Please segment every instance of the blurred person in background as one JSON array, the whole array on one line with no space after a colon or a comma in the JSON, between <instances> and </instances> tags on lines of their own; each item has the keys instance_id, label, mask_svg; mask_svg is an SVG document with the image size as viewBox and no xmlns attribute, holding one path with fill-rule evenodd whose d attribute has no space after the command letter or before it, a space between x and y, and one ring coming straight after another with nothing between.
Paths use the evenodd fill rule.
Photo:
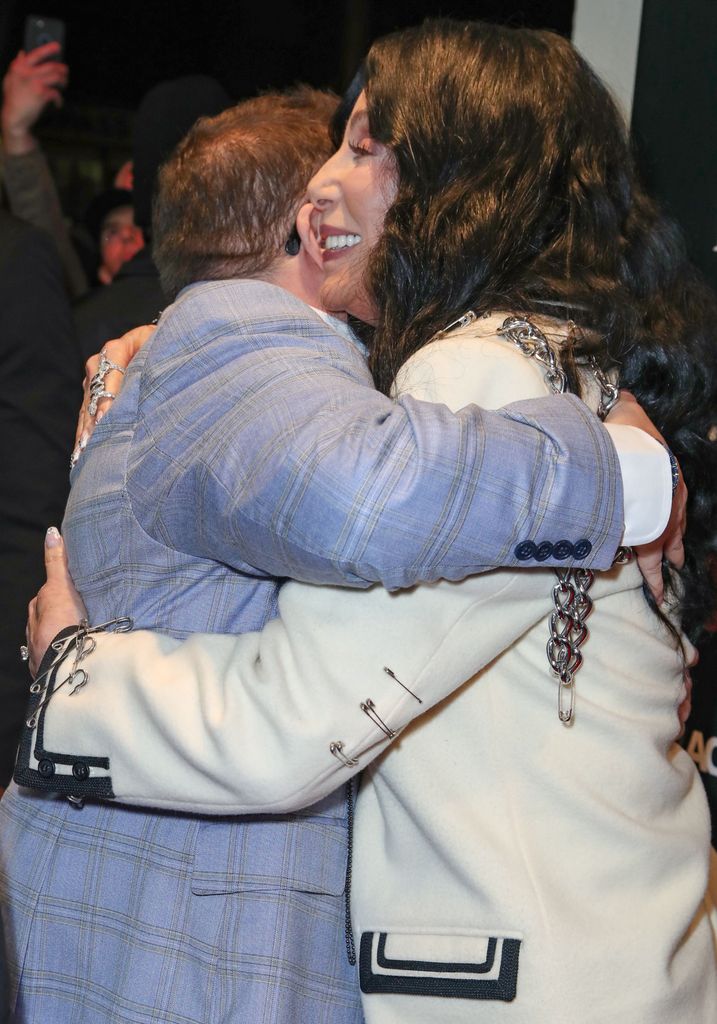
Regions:
<instances>
[{"instance_id":1,"label":"blurred person in background","mask_svg":"<svg viewBox=\"0 0 717 1024\"><path fill-rule=\"evenodd\" d=\"M75 310L75 323L80 351L84 359L98 351L107 340L156 318L166 303L151 254L150 237L152 199L159 167L199 116L217 114L229 105L229 96L215 79L202 75L185 76L153 86L141 101L135 120L132 167L120 168L121 185L133 184L134 225L109 224L106 245L109 263L100 262L100 281L112 287L87 295L91 280L87 260L79 256L68 231L47 161L32 130L48 103L61 107L69 73L67 65L54 59L60 49L59 43L48 43L28 53L20 51L8 69L3 82L2 124L5 186L11 209L15 215L50 232L59 252L69 293L78 303Z\"/></svg>"},{"instance_id":2,"label":"blurred person in background","mask_svg":"<svg viewBox=\"0 0 717 1024\"><path fill-rule=\"evenodd\" d=\"M4 183L11 211L18 217L46 231L51 235L58 252L68 293L74 300L84 295L89 287L87 277L69 234L60 204L55 183L45 156L32 130L49 103L59 107L63 104L62 91L68 83L69 70L66 64L54 59L61 49L58 42L50 42L27 53L21 50L10 65L3 79L3 97L0 118L2 138Z\"/></svg>"},{"instance_id":3,"label":"blurred person in background","mask_svg":"<svg viewBox=\"0 0 717 1024\"><path fill-rule=\"evenodd\" d=\"M123 189L132 193L134 184L133 160L126 160L117 171L113 182L113 186L118 189Z\"/></svg>"},{"instance_id":4,"label":"blurred person in background","mask_svg":"<svg viewBox=\"0 0 717 1024\"><path fill-rule=\"evenodd\" d=\"M114 187L99 194L91 203L84 217L84 222L97 250L98 265L96 271L96 280L101 285L108 285L114 280L122 265L133 258L145 245L143 231L134 221L133 197L131 192L125 189Z\"/></svg>"},{"instance_id":5,"label":"blurred person in background","mask_svg":"<svg viewBox=\"0 0 717 1024\"><path fill-rule=\"evenodd\" d=\"M145 244L120 266L107 287L95 291L75 306L75 318L79 347L84 359L99 351L107 340L118 337L132 328L156 320L167 302L152 255L151 222L152 203L160 166L199 117L216 115L230 105L229 97L217 80L203 75L191 75L160 83L149 90L140 103L135 120L133 143L133 200L135 229L142 231ZM136 243L129 240L128 249Z\"/></svg>"},{"instance_id":6,"label":"blurred person in background","mask_svg":"<svg viewBox=\"0 0 717 1024\"><path fill-rule=\"evenodd\" d=\"M68 462L74 430L73 406L80 392L81 364L74 337L71 311L56 247L48 234L0 210L0 476L0 586L3 610L0 623L0 789L10 781L27 694L29 673L20 659L17 642L18 628L25 616L27 601L43 571L36 552L37 539L44 534L48 516L62 515L69 487Z\"/></svg>"}]
</instances>

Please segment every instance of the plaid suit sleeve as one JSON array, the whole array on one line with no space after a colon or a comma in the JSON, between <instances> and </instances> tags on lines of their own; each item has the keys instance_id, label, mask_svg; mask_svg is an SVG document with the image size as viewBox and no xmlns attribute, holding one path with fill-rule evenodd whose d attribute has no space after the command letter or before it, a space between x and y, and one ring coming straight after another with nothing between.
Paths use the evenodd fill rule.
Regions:
<instances>
[{"instance_id":1,"label":"plaid suit sleeve","mask_svg":"<svg viewBox=\"0 0 717 1024\"><path fill-rule=\"evenodd\" d=\"M170 326L183 343L161 345L162 357L147 359L139 425L128 465L128 485L135 515L149 535L182 551L227 563L240 571L359 586L378 581L393 589L440 578L459 579L491 567L517 565L516 546L523 540L586 538L593 549L584 563L600 568L610 565L622 531L622 490L615 451L605 429L578 400L566 396L519 402L493 413L470 406L453 415L445 406L405 397L396 402L374 390L358 350L332 332L287 292L255 282L223 282L191 290L164 328L165 338L172 343Z\"/></svg>"}]
</instances>

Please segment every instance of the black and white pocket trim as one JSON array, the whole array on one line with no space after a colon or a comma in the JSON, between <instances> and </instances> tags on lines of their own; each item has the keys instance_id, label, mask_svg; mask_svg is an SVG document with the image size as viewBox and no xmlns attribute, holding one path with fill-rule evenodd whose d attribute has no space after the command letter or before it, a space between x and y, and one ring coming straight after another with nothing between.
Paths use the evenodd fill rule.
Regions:
<instances>
[{"instance_id":1,"label":"black and white pocket trim","mask_svg":"<svg viewBox=\"0 0 717 1024\"><path fill-rule=\"evenodd\" d=\"M512 1001L516 994L521 938L515 934L437 932L433 933L372 931L362 933L360 947L360 985L363 993L385 993L455 998Z\"/></svg>"}]
</instances>

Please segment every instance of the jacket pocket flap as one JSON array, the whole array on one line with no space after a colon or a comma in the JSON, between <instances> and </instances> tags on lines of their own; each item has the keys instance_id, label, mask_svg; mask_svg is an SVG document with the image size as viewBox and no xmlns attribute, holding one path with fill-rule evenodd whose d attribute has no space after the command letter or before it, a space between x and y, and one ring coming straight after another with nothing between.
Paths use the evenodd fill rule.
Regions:
<instances>
[{"instance_id":1,"label":"jacket pocket flap","mask_svg":"<svg viewBox=\"0 0 717 1024\"><path fill-rule=\"evenodd\" d=\"M338 896L342 894L345 887L347 851L347 822L323 818L269 819L253 816L230 822L226 821L202 822L199 829L191 887L195 895L213 895L253 891L290 890Z\"/></svg>"},{"instance_id":2,"label":"jacket pocket flap","mask_svg":"<svg viewBox=\"0 0 717 1024\"><path fill-rule=\"evenodd\" d=\"M421 931L393 930L362 932L360 947L360 979L362 991L415 995L512 1001L516 993L521 936L516 933L484 931Z\"/></svg>"}]
</instances>

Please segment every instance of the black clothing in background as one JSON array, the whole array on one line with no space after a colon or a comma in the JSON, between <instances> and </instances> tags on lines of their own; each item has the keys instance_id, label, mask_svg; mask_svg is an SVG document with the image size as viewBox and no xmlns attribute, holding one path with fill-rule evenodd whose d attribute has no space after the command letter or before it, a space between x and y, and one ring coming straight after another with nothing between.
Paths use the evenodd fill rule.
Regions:
<instances>
[{"instance_id":1,"label":"black clothing in background","mask_svg":"<svg viewBox=\"0 0 717 1024\"><path fill-rule=\"evenodd\" d=\"M692 709L682 742L693 759L702 777L710 806L712 825L712 843L717 849L717 631L707 634L707 639L699 645L700 661L692 671L693 682Z\"/></svg>"},{"instance_id":2,"label":"black clothing in background","mask_svg":"<svg viewBox=\"0 0 717 1024\"><path fill-rule=\"evenodd\" d=\"M137 110L133 135L133 190L135 223L144 229L146 239L151 233L151 220L152 204L159 169L199 117L209 117L219 114L230 105L230 98L218 81L206 75L188 75L157 83L145 94Z\"/></svg>"},{"instance_id":3,"label":"black clothing in background","mask_svg":"<svg viewBox=\"0 0 717 1024\"><path fill-rule=\"evenodd\" d=\"M84 360L99 352L104 344L109 340L121 337L127 331L140 325L151 323L168 303L163 296L157 270L152 260L150 247L146 246L121 267L111 284L99 287L77 303L74 308L76 330L80 353Z\"/></svg>"},{"instance_id":4,"label":"black clothing in background","mask_svg":"<svg viewBox=\"0 0 717 1024\"><path fill-rule=\"evenodd\" d=\"M0 787L5 786L11 777L18 737L28 698L29 672L18 656L24 637L28 603L44 581L43 541L46 528L61 521L69 487L69 461L81 395L82 368L73 332L72 318L56 248L48 234L0 210L0 593L2 597L0 631Z\"/></svg>"}]
</instances>

